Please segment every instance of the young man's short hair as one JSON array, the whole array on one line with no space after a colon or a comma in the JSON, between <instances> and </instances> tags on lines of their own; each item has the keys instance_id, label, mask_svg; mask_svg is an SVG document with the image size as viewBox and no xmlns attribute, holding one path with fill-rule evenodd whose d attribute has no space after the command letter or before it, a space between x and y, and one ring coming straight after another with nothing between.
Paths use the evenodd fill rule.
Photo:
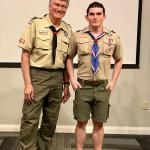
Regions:
<instances>
[{"instance_id":1,"label":"young man's short hair","mask_svg":"<svg viewBox=\"0 0 150 150\"><path fill-rule=\"evenodd\" d=\"M94 7L102 8L103 9L103 13L105 16L105 9L103 5L104 4L102 4L98 2L94 2L90 4L89 5L86 12L87 12L87 16L89 12L90 7L91 8L96 8Z\"/></svg>"}]
</instances>

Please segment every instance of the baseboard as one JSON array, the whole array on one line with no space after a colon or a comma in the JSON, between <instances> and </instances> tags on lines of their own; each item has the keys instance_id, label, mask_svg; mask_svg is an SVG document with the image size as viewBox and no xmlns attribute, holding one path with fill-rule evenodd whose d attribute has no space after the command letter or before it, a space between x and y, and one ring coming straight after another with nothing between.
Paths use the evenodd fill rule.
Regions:
<instances>
[{"instance_id":1,"label":"baseboard","mask_svg":"<svg viewBox=\"0 0 150 150\"><path fill-rule=\"evenodd\" d=\"M108 134L126 134L141 135L150 135L150 127L129 127L113 126L107 126L103 127L105 128L105 133ZM19 132L20 125L6 125L2 124L4 125L0 125L0 132ZM56 129L56 132L59 133L74 133L75 127L75 126L68 125L64 126L58 125ZM92 126L87 126L86 130L88 134L92 132Z\"/></svg>"}]
</instances>

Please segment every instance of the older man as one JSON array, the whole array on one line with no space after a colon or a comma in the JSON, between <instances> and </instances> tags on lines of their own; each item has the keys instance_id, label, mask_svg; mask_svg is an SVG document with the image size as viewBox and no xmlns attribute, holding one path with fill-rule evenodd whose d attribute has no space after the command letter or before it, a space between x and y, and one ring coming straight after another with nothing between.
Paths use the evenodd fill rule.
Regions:
<instances>
[{"instance_id":1,"label":"older man","mask_svg":"<svg viewBox=\"0 0 150 150\"><path fill-rule=\"evenodd\" d=\"M19 41L18 46L22 48L22 52L21 63L25 86L24 91L24 103L22 111L23 115L21 122L20 135L20 146L22 150L50 150L52 139L54 135L60 107L61 102L65 103L68 99L70 95L69 90L69 86L68 77L65 70L65 65L68 47L70 36L71 38L72 31L71 26L65 23L62 19L66 13L67 9L69 5L69 0L49 0L49 13L40 18L35 17L30 20L26 28ZM42 110L42 122L38 131L39 119ZM62 92L64 92L64 96L62 98Z\"/></svg>"}]
</instances>

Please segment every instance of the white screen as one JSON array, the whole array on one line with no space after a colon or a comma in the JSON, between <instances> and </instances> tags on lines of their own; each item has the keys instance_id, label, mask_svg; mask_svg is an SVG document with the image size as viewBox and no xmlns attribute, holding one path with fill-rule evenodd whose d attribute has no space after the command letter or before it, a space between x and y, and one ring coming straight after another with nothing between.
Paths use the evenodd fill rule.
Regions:
<instances>
[{"instance_id":1,"label":"white screen","mask_svg":"<svg viewBox=\"0 0 150 150\"><path fill-rule=\"evenodd\" d=\"M5 0L1 0L0 11L0 62L20 62L20 57L21 49L17 47L18 41L26 25L31 18L35 16L41 17L48 12L48 0L15 0L9 1ZM138 10L139 0L101 0L97 2L103 3L105 7L106 11L106 15L105 26L110 29L114 30L120 37L124 47L125 51L124 64L136 64L136 53L137 39L138 17ZM67 12L66 16L64 17L64 21L68 22L72 26L74 31L85 28L84 27L88 25L85 19L86 11L89 4L95 0L70 0L70 5Z\"/></svg>"}]
</instances>

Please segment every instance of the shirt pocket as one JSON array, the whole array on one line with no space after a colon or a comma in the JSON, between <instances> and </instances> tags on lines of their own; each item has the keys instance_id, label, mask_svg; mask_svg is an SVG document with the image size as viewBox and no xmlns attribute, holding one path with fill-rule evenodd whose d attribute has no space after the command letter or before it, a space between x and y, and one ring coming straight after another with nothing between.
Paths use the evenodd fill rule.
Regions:
<instances>
[{"instance_id":1,"label":"shirt pocket","mask_svg":"<svg viewBox=\"0 0 150 150\"><path fill-rule=\"evenodd\" d=\"M91 53L90 46L90 39L86 38L81 38L77 40L78 52L79 55L87 55Z\"/></svg>"},{"instance_id":2,"label":"shirt pocket","mask_svg":"<svg viewBox=\"0 0 150 150\"><path fill-rule=\"evenodd\" d=\"M59 42L57 46L58 46L59 53L61 57L61 59L62 57L65 62L68 50L69 44L69 39L67 38L63 38L62 37L61 42L59 47Z\"/></svg>"},{"instance_id":3,"label":"shirt pocket","mask_svg":"<svg viewBox=\"0 0 150 150\"><path fill-rule=\"evenodd\" d=\"M106 40L104 41L104 45L102 53L105 57L111 57L114 51L115 46L115 42L113 41L109 42L108 38L106 42Z\"/></svg>"},{"instance_id":4,"label":"shirt pocket","mask_svg":"<svg viewBox=\"0 0 150 150\"><path fill-rule=\"evenodd\" d=\"M62 38L61 41L61 45L60 50L65 53L67 53L69 45L69 39L67 38Z\"/></svg>"},{"instance_id":5,"label":"shirt pocket","mask_svg":"<svg viewBox=\"0 0 150 150\"><path fill-rule=\"evenodd\" d=\"M50 45L51 45L50 41L50 37L46 35L37 35L36 37L35 44L35 48L39 49L46 50L50 49Z\"/></svg>"}]
</instances>

